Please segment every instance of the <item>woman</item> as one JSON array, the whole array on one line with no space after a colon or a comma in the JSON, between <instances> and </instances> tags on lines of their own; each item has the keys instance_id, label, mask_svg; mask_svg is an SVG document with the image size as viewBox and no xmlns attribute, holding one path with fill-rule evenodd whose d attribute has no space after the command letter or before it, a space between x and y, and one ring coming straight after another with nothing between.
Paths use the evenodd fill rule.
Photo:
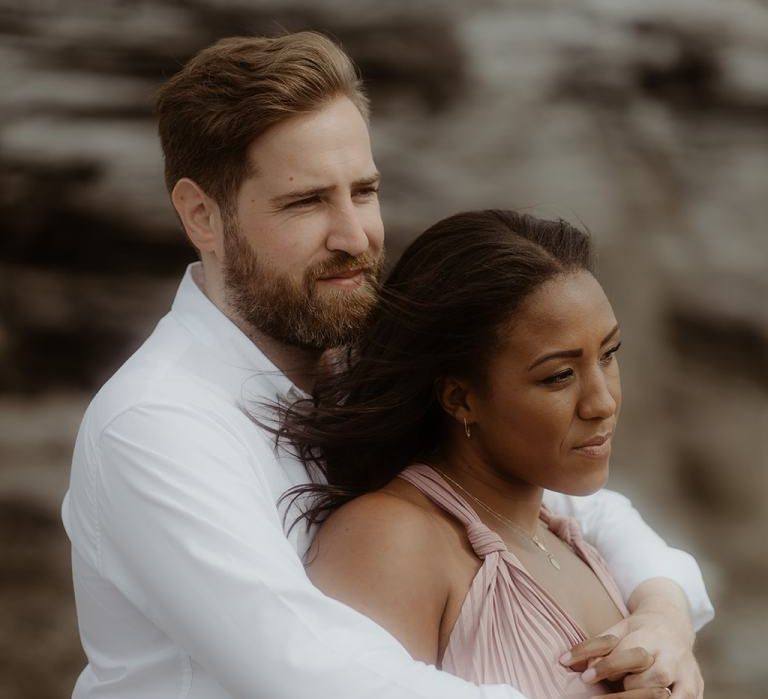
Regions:
<instances>
[{"instance_id":1,"label":"woman","mask_svg":"<svg viewBox=\"0 0 768 699\"><path fill-rule=\"evenodd\" d=\"M572 646L618 622L628 612L599 554L583 540L575 522L549 514L541 505L544 488L577 496L592 493L604 485L622 396L616 354L620 346L619 326L604 292L591 273L589 237L563 221L551 222L509 211L482 211L455 215L432 226L406 250L382 290L382 302L349 362L317 385L314 398L283 409L283 435L290 438L306 464L323 472L328 484L299 488L317 496L305 517L311 522L324 520L309 556L308 574L322 590L373 618L398 638L414 657L478 683L510 682L530 697L593 696L607 692L606 685L591 685L556 660Z\"/></svg>"}]
</instances>

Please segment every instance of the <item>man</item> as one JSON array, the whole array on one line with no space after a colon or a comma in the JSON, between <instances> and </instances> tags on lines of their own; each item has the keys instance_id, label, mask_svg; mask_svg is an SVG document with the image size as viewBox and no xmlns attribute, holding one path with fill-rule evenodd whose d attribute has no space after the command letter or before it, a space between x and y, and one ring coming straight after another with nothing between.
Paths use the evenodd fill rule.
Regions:
<instances>
[{"instance_id":1,"label":"man","mask_svg":"<svg viewBox=\"0 0 768 699\"><path fill-rule=\"evenodd\" d=\"M412 660L388 633L358 613L322 595L307 581L301 561L310 537L298 527L285 536L277 501L282 493L308 478L299 462L273 446L270 436L251 421L263 403L303 395L326 350L352 340L375 301L373 282L381 266L383 231L378 202L378 174L370 151L366 101L349 59L331 42L315 33L301 33L274 39L226 39L201 52L161 89L158 104L159 126L172 205L202 261L188 269L171 310L150 337L95 397L85 416L78 436L63 517L70 538L81 636L89 662L75 686L74 697L224 699L346 698L522 698L512 687L476 687ZM595 676L627 676L625 699L656 696L641 686L672 687L676 699L701 694L700 676L691 652L693 629L712 615L697 567L687 554L666 548L622 497L607 492L582 502L552 498L549 505L576 517L607 558L635 614L612 632L619 640L589 641L565 661L583 669L585 656L607 656L593 667Z\"/></svg>"}]
</instances>

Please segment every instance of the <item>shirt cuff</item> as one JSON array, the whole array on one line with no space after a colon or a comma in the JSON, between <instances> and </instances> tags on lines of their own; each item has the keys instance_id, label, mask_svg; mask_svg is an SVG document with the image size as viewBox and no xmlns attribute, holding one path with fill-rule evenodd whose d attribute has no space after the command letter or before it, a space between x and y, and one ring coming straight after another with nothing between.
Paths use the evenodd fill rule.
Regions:
<instances>
[{"instance_id":1,"label":"shirt cuff","mask_svg":"<svg viewBox=\"0 0 768 699\"><path fill-rule=\"evenodd\" d=\"M624 598L628 599L632 593L641 583L653 578L665 578L671 580L680 586L686 594L693 628L697 632L714 618L714 609L706 590L699 566L691 555L681 550L668 548L665 556L659 556L657 551L655 557L645 557L641 571L633 566L634 570L627 566L622 573L615 572L614 576Z\"/></svg>"}]
</instances>

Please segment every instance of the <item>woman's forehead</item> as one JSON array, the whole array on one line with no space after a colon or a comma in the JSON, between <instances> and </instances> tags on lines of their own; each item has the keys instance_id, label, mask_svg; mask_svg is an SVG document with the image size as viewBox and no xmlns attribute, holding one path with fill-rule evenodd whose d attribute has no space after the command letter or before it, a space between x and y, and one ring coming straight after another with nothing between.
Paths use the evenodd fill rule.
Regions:
<instances>
[{"instance_id":1,"label":"woman's forehead","mask_svg":"<svg viewBox=\"0 0 768 699\"><path fill-rule=\"evenodd\" d=\"M591 346L596 341L598 346L617 323L611 306L601 286L590 272L582 271L560 275L546 282L533 292L521 305L510 320L506 347L527 355L552 350L582 349L585 343Z\"/></svg>"}]
</instances>

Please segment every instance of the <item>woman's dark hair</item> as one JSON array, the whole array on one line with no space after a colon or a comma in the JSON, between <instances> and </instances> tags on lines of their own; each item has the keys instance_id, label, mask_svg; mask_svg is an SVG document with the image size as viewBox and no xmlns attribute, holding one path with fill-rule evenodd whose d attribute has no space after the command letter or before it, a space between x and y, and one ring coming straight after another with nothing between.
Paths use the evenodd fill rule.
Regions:
<instances>
[{"instance_id":1,"label":"woman's dark hair","mask_svg":"<svg viewBox=\"0 0 768 699\"><path fill-rule=\"evenodd\" d=\"M330 373L317 381L312 398L279 407L278 439L291 441L295 453L314 475L322 474L328 484L314 483L290 489L285 497L315 496L303 514L308 526L325 518L331 511L359 495L381 488L409 464L429 457L445 438L449 419L438 402L436 388L442 378L453 375L482 382L489 361L499 349L509 331L511 318L525 298L547 281L562 273L591 269L591 244L588 235L563 221L548 221L504 209L459 213L434 224L408 247L380 290L380 302L371 315L365 334Z\"/></svg>"}]
</instances>

